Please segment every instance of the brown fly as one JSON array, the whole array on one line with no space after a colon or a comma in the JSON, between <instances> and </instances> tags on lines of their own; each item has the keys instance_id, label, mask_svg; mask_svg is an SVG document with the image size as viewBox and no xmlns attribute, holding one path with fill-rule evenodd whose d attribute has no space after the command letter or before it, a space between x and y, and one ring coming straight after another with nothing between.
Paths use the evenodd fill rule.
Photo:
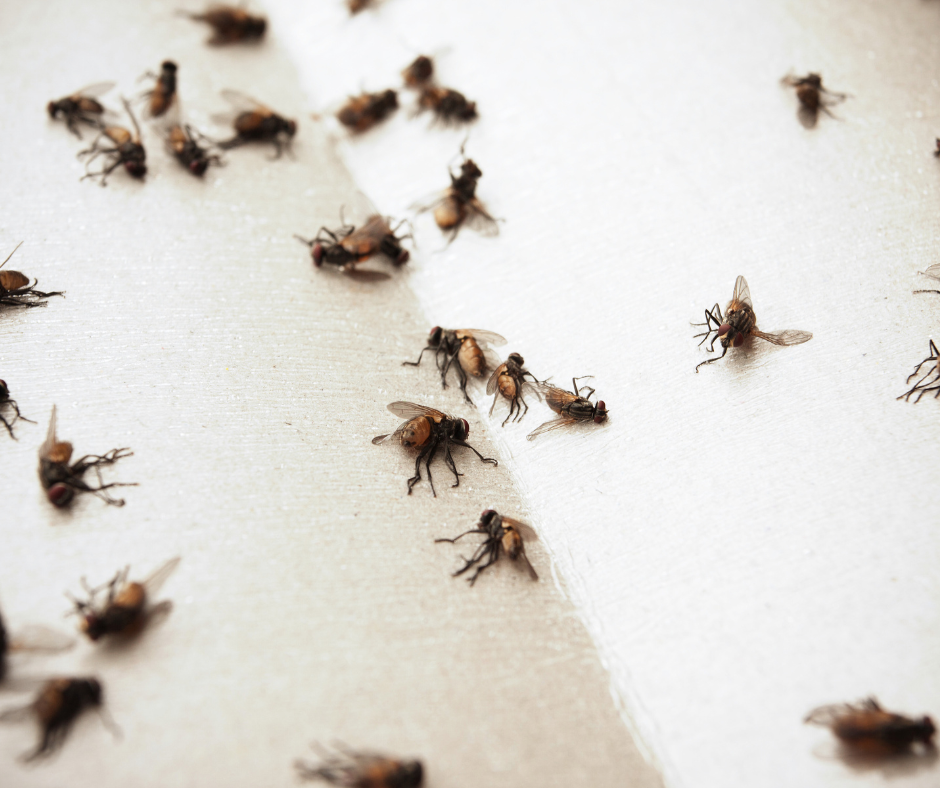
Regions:
<instances>
[{"instance_id":1,"label":"brown fly","mask_svg":"<svg viewBox=\"0 0 940 788\"><path fill-rule=\"evenodd\" d=\"M466 442L471 430L466 420L452 417L434 409L414 403L398 401L388 404L387 410L405 420L393 433L376 436L371 442L376 445L389 441L396 442L405 447L419 449L415 464L415 475L407 480L409 495L414 485L421 480L420 465L424 462L432 494L436 497L430 469L430 465L439 450L443 451L445 463L456 477L454 487L458 487L460 474L457 470L451 451L451 446L460 446L471 449L484 463L498 465L497 460L485 457Z\"/></svg>"},{"instance_id":2,"label":"brown fly","mask_svg":"<svg viewBox=\"0 0 940 788\"><path fill-rule=\"evenodd\" d=\"M397 93L393 90L389 89L378 93L365 93L349 98L345 104L336 112L336 118L342 125L354 132L359 133L367 131L385 119L399 107Z\"/></svg>"},{"instance_id":3,"label":"brown fly","mask_svg":"<svg viewBox=\"0 0 940 788\"><path fill-rule=\"evenodd\" d=\"M300 778L304 780L320 780L344 788L419 788L423 780L423 767L419 760L400 760L376 753L354 751L340 744L334 745L338 752L332 753L314 742L313 747L320 756L320 762L313 764L298 758L294 764Z\"/></svg>"},{"instance_id":4,"label":"brown fly","mask_svg":"<svg viewBox=\"0 0 940 788\"><path fill-rule=\"evenodd\" d=\"M177 74L178 68L175 62L167 60L162 63L159 75L148 71L144 76L155 80L154 87L142 95L147 101L147 116L152 117L159 117L163 115L170 109L177 97Z\"/></svg>"},{"instance_id":5,"label":"brown fly","mask_svg":"<svg viewBox=\"0 0 940 788\"><path fill-rule=\"evenodd\" d=\"M81 179L101 177L100 184L105 187L107 178L117 167L123 165L129 174L136 178L143 178L147 171L145 150L141 142L140 129L128 101L121 99L134 127L134 133L121 126L106 126L89 148L79 152L78 157L89 156L86 162L86 173ZM101 171L88 173L87 168L101 154L109 158ZM105 138L114 146L108 148Z\"/></svg>"},{"instance_id":6,"label":"brown fly","mask_svg":"<svg viewBox=\"0 0 940 788\"><path fill-rule=\"evenodd\" d=\"M420 55L402 71L402 76L405 86L412 89L420 89L432 80L434 70L433 60L429 57L424 55Z\"/></svg>"},{"instance_id":7,"label":"brown fly","mask_svg":"<svg viewBox=\"0 0 940 788\"><path fill-rule=\"evenodd\" d=\"M58 441L56 434L56 408L54 404L46 439L39 451L39 478L50 502L59 507L64 507L70 503L76 493L93 493L110 505L121 506L125 505L125 500L112 498L104 491L111 488L123 486L137 486L137 483L103 483L100 472L102 466L110 465L123 458L134 455L128 448L112 449L104 455L87 455L70 464L73 448L71 443ZM81 478L93 467L98 478L98 487L92 487Z\"/></svg>"},{"instance_id":8,"label":"brown fly","mask_svg":"<svg viewBox=\"0 0 940 788\"><path fill-rule=\"evenodd\" d=\"M911 396L916 392L917 396L914 403L919 402L920 398L925 394L932 391L936 392L933 397L940 397L940 353L932 338L929 342L929 349L930 355L916 366L914 372L907 378L906 383L910 383L911 379L918 375L925 364L930 364L927 373L920 378L911 389L896 398L909 401Z\"/></svg>"},{"instance_id":9,"label":"brown fly","mask_svg":"<svg viewBox=\"0 0 940 788\"><path fill-rule=\"evenodd\" d=\"M420 352L417 362L403 362L403 365L419 366L425 351L434 351L436 364L441 376L442 388L448 388L446 377L452 366L457 374L459 387L468 403L472 402L466 390L468 375L480 378L487 372L488 363L481 345L501 346L506 344L505 338L493 332L476 329L446 329L436 326L431 330L427 346Z\"/></svg>"},{"instance_id":10,"label":"brown fly","mask_svg":"<svg viewBox=\"0 0 940 788\"><path fill-rule=\"evenodd\" d=\"M336 267L340 272L360 281L375 281L388 279L389 275L383 272L359 269L359 264L376 257L384 257L397 267L406 264L410 258L409 252L402 248L401 241L411 238L411 234L397 235L402 223L392 229L389 218L373 212L361 226L343 225L334 230L322 226L313 239L306 239L298 235L293 236L310 248L314 266L318 268L327 265Z\"/></svg>"},{"instance_id":11,"label":"brown fly","mask_svg":"<svg viewBox=\"0 0 940 788\"><path fill-rule=\"evenodd\" d=\"M456 176L450 171L451 186L427 203L417 203L412 206L419 213L432 211L436 223L445 233L449 233L448 243L452 242L464 225L487 237L498 235L499 231L497 220L490 215L481 201L475 196L477 184L482 172L473 160L464 158L460 166L460 175ZM462 145L460 152L462 156L464 150Z\"/></svg>"},{"instance_id":12,"label":"brown fly","mask_svg":"<svg viewBox=\"0 0 940 788\"><path fill-rule=\"evenodd\" d=\"M606 421L608 413L605 402L601 400L594 404L590 399L595 393L595 389L587 386L578 386L577 381L590 375L572 379L573 389L569 392L544 382L534 384L551 410L558 414L558 418L542 424L526 436L528 440L533 440L540 434L573 424L590 422L601 424Z\"/></svg>"},{"instance_id":13,"label":"brown fly","mask_svg":"<svg viewBox=\"0 0 940 788\"><path fill-rule=\"evenodd\" d=\"M274 145L276 150L275 158L279 158L284 149L290 150L290 145L298 127L294 120L284 118L256 100L236 91L228 89L222 91L222 96L234 106L238 111L233 123L236 134L233 138L218 144L221 149L231 149L252 142L268 142Z\"/></svg>"},{"instance_id":14,"label":"brown fly","mask_svg":"<svg viewBox=\"0 0 940 788\"><path fill-rule=\"evenodd\" d=\"M815 126L820 111L824 112L831 117L835 117L828 108L847 99L847 94L837 93L829 91L823 87L821 75L814 73L810 73L802 77L789 74L781 79L782 84L794 88L800 105L798 118L803 125L809 128Z\"/></svg>"},{"instance_id":15,"label":"brown fly","mask_svg":"<svg viewBox=\"0 0 940 788\"><path fill-rule=\"evenodd\" d=\"M933 740L936 730L934 723L928 715L917 719L885 711L875 698L871 697L858 703L826 705L815 709L808 714L803 722L828 727L841 742L855 752L872 756L890 756L906 752L919 742L926 748L933 748Z\"/></svg>"},{"instance_id":16,"label":"brown fly","mask_svg":"<svg viewBox=\"0 0 940 788\"><path fill-rule=\"evenodd\" d=\"M222 163L220 156L211 152L215 143L210 140L188 124L184 125L174 124L167 133L167 145L169 150L182 165L192 174L201 177L212 163L220 167Z\"/></svg>"},{"instance_id":17,"label":"brown fly","mask_svg":"<svg viewBox=\"0 0 940 788\"><path fill-rule=\"evenodd\" d=\"M510 353L506 361L497 367L493 372L487 384L486 395L495 395L490 410L490 416L500 395L508 401L510 406L508 415L502 424L503 427L512 418L514 422L520 420L529 409L522 396L524 389L531 388L540 399L539 391L531 385L540 382L534 375L524 368L524 358L517 353ZM531 378L531 383L525 379Z\"/></svg>"},{"instance_id":18,"label":"brown fly","mask_svg":"<svg viewBox=\"0 0 940 788\"><path fill-rule=\"evenodd\" d=\"M445 125L453 125L472 122L477 119L478 115L475 102L469 100L461 93L453 89L434 85L427 85L422 88L418 98L418 113L428 110L433 112L436 120Z\"/></svg>"},{"instance_id":19,"label":"brown fly","mask_svg":"<svg viewBox=\"0 0 940 788\"><path fill-rule=\"evenodd\" d=\"M5 627L2 615L0 615L0 682L3 682L7 672L7 658L9 654L25 652L52 654L66 650L74 646L75 642L74 638L51 628L40 625L29 625L20 629L13 635L9 634Z\"/></svg>"},{"instance_id":20,"label":"brown fly","mask_svg":"<svg viewBox=\"0 0 940 788\"><path fill-rule=\"evenodd\" d=\"M15 415L10 421L0 412L0 422L5 426L9 433L11 438L16 439L12 427L17 420L21 420L36 424L36 422L21 415L17 402L10 397L9 389L5 381L0 380L0 408L8 404L13 410Z\"/></svg>"},{"instance_id":21,"label":"brown fly","mask_svg":"<svg viewBox=\"0 0 940 788\"><path fill-rule=\"evenodd\" d=\"M109 81L94 84L86 87L70 95L48 103L47 110L50 117L54 120L61 116L64 120L68 129L80 139L82 138L77 124L82 123L100 130L104 127L101 119L106 109L95 99L111 90L116 82Z\"/></svg>"},{"instance_id":22,"label":"brown fly","mask_svg":"<svg viewBox=\"0 0 940 788\"><path fill-rule=\"evenodd\" d=\"M711 339L707 352L713 352L715 341L720 340L723 350L721 355L702 362L696 366L696 373L701 366L712 363L724 357L730 347L739 347L750 337L756 337L780 346L789 346L796 345L809 341L813 335L809 331L789 330L773 333L762 332L757 329L755 315L747 282L743 276L737 276L732 297L726 306L724 317L717 302L711 310L705 310L706 322L692 325L706 328L706 332L696 334L693 338L702 337L699 346Z\"/></svg>"},{"instance_id":23,"label":"brown fly","mask_svg":"<svg viewBox=\"0 0 940 788\"><path fill-rule=\"evenodd\" d=\"M33 751L22 756L23 761L29 762L52 754L62 745L77 717L86 709L97 708L101 713L103 701L103 689L98 679L92 677L74 678L53 678L45 683L33 701L25 706L6 710L0 716L1 722L15 722L32 717L39 723L42 732L40 741ZM102 713L102 718L115 735L120 734Z\"/></svg>"},{"instance_id":24,"label":"brown fly","mask_svg":"<svg viewBox=\"0 0 940 788\"><path fill-rule=\"evenodd\" d=\"M55 296L64 296L64 292L59 291L47 292L36 290L38 280L34 280L31 285L28 277L19 271L9 270L0 270L0 304L10 306L38 307L46 305L46 299ZM9 261L23 242L20 242L0 265L0 269Z\"/></svg>"},{"instance_id":25,"label":"brown fly","mask_svg":"<svg viewBox=\"0 0 940 788\"><path fill-rule=\"evenodd\" d=\"M117 573L112 580L97 588L90 588L85 579L81 579L82 587L88 595L87 600L80 600L68 595L74 605L74 612L81 617L81 629L93 642L106 635L135 636L155 617L165 615L172 609L172 602L164 601L155 605L151 603L153 597L180 562L180 557L176 557L164 563L141 582L127 582L129 566ZM99 599L103 592L105 598Z\"/></svg>"},{"instance_id":26,"label":"brown fly","mask_svg":"<svg viewBox=\"0 0 940 788\"><path fill-rule=\"evenodd\" d=\"M198 14L179 12L195 21L204 22L213 28L214 34L207 42L212 45L220 45L261 40L266 31L267 21L264 17L251 15L242 8L228 5L214 5L207 8L205 12Z\"/></svg>"},{"instance_id":27,"label":"brown fly","mask_svg":"<svg viewBox=\"0 0 940 788\"><path fill-rule=\"evenodd\" d=\"M482 572L497 561L503 551L512 560L523 564L532 580L538 580L538 575L526 556L523 538L534 542L538 537L534 530L529 526L517 520L498 514L495 510L490 509L483 512L476 528L463 533L454 538L439 538L434 541L455 543L468 534L481 534L486 537L469 559L464 559L464 566L454 573L455 578L476 566L475 573L467 579L471 587Z\"/></svg>"}]
</instances>

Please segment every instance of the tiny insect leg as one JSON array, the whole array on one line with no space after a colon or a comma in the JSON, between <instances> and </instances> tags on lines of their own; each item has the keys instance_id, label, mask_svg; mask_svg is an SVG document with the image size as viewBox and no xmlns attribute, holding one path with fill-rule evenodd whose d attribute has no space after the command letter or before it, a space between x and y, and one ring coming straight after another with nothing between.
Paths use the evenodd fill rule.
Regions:
<instances>
[{"instance_id":1,"label":"tiny insect leg","mask_svg":"<svg viewBox=\"0 0 940 788\"><path fill-rule=\"evenodd\" d=\"M452 538L440 538L434 539L435 543L441 542L445 542L456 543L460 539L467 535L477 533L486 534L489 532L482 529L472 529L461 534L456 537Z\"/></svg>"},{"instance_id":2,"label":"tiny insect leg","mask_svg":"<svg viewBox=\"0 0 940 788\"><path fill-rule=\"evenodd\" d=\"M700 367L714 362L719 360L723 358L727 352L729 346L724 346L721 356L715 357L702 362L696 366L695 371L697 373Z\"/></svg>"}]
</instances>

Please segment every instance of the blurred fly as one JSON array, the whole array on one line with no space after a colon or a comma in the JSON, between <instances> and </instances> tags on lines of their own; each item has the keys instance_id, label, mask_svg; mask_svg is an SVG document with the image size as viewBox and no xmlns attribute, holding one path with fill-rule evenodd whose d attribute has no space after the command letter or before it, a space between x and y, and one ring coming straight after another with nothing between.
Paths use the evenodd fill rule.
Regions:
<instances>
[{"instance_id":1,"label":"blurred fly","mask_svg":"<svg viewBox=\"0 0 940 788\"><path fill-rule=\"evenodd\" d=\"M420 55L402 71L402 76L405 86L412 89L417 89L421 88L431 81L434 71L433 60L429 57L424 55Z\"/></svg>"},{"instance_id":2,"label":"blurred fly","mask_svg":"<svg viewBox=\"0 0 940 788\"><path fill-rule=\"evenodd\" d=\"M376 753L353 751L339 744L335 745L338 752L333 754L315 743L314 747L322 757L318 763L312 764L298 758L294 764L300 778L304 780L320 780L344 788L419 788L423 780L423 767L419 760L400 760Z\"/></svg>"},{"instance_id":3,"label":"blurred fly","mask_svg":"<svg viewBox=\"0 0 940 788\"><path fill-rule=\"evenodd\" d=\"M32 307L46 306L46 299L55 296L60 296L64 297L64 293L60 291L46 292L35 289L39 281L34 279L31 285L28 277L21 272L12 270L0 270L0 301L0 305ZM0 265L0 269L11 259L23 242L20 242Z\"/></svg>"},{"instance_id":4,"label":"blurred fly","mask_svg":"<svg viewBox=\"0 0 940 788\"><path fill-rule=\"evenodd\" d=\"M932 338L929 342L929 349L930 355L916 366L914 372L907 378L906 383L910 383L911 379L918 375L925 364L931 364L927 373L919 379L911 389L895 399L909 401L911 396L916 392L917 396L914 403L918 402L923 395L931 391L935 391L934 398L940 397L940 353Z\"/></svg>"},{"instance_id":5,"label":"blurred fly","mask_svg":"<svg viewBox=\"0 0 940 788\"><path fill-rule=\"evenodd\" d=\"M601 400L594 404L590 399L595 393L595 389L587 386L578 386L577 381L590 375L572 379L573 388L571 393L544 382L539 382L534 385L544 398L546 403L552 411L559 414L558 418L542 424L526 436L528 440L533 440L540 434L578 423L592 422L601 425L607 418L608 413L605 402Z\"/></svg>"},{"instance_id":6,"label":"blurred fly","mask_svg":"<svg viewBox=\"0 0 940 788\"><path fill-rule=\"evenodd\" d=\"M692 325L706 328L706 332L696 334L693 338L702 337L700 346L712 338L707 352L712 352L715 341L720 340L723 350L721 356L709 359L696 365L696 373L701 366L712 363L724 357L730 347L740 347L750 335L780 346L789 346L796 345L809 341L813 335L809 331L789 330L773 333L762 332L757 329L755 315L747 282L743 276L737 276L732 298L726 306L724 317L717 302L711 310L705 310L706 322Z\"/></svg>"},{"instance_id":7,"label":"blurred fly","mask_svg":"<svg viewBox=\"0 0 940 788\"><path fill-rule=\"evenodd\" d=\"M110 505L121 506L125 505L125 500L112 498L104 491L115 487L126 486L137 486L137 483L103 483L100 472L102 466L111 465L123 458L134 455L126 448L112 449L104 455L87 455L70 464L73 448L71 443L58 441L56 434L56 408L54 404L46 439L39 451L39 478L50 502L60 508L69 504L76 493L93 493ZM92 487L81 478L93 467L98 478L98 487Z\"/></svg>"},{"instance_id":8,"label":"blurred fly","mask_svg":"<svg viewBox=\"0 0 940 788\"><path fill-rule=\"evenodd\" d=\"M220 167L222 163L220 156L211 152L214 143L188 124L184 125L174 124L167 133L167 145L170 151L181 164L192 174L201 177L212 163ZM210 147L203 147L203 142Z\"/></svg>"},{"instance_id":9,"label":"blurred fly","mask_svg":"<svg viewBox=\"0 0 940 788\"><path fill-rule=\"evenodd\" d=\"M153 605L151 600L180 562L180 556L166 562L141 582L127 582L129 567L117 573L111 581L97 588L90 588L83 577L81 583L88 596L87 600L79 600L69 596L75 607L73 611L81 617L81 629L93 642L106 635L135 636L156 616L167 614L172 608L172 602L166 601ZM98 599L103 591L106 595L102 601Z\"/></svg>"},{"instance_id":10,"label":"blurred fly","mask_svg":"<svg viewBox=\"0 0 940 788\"><path fill-rule=\"evenodd\" d=\"M538 538L536 532L529 526L517 520L499 514L494 510L490 509L483 512L476 528L463 533L454 538L439 538L434 541L455 543L468 534L481 534L486 537L469 559L464 559L465 565L454 574L455 578L476 566L475 573L467 579L471 587L482 572L497 561L503 551L512 560L523 564L532 580L538 580L538 575L526 556L523 539L534 541Z\"/></svg>"},{"instance_id":11,"label":"blurred fly","mask_svg":"<svg viewBox=\"0 0 940 788\"><path fill-rule=\"evenodd\" d=\"M875 756L887 756L896 755L910 750L915 744L920 743L927 748L933 748L933 740L936 730L934 723L928 715L917 719L885 711L875 698L871 697L855 704L836 704L819 707L810 712L803 722L828 727L841 742L855 752Z\"/></svg>"},{"instance_id":12,"label":"blurred fly","mask_svg":"<svg viewBox=\"0 0 940 788\"><path fill-rule=\"evenodd\" d=\"M155 79L154 87L142 95L147 101L147 114L151 117L159 117L165 114L173 104L177 96L177 74L178 68L175 62L167 60L162 63L159 74L148 73L144 76Z\"/></svg>"},{"instance_id":13,"label":"blurred fly","mask_svg":"<svg viewBox=\"0 0 940 788\"><path fill-rule=\"evenodd\" d=\"M396 442L405 447L419 449L415 465L415 475L407 480L409 496L415 484L421 480L420 464L424 462L432 494L436 497L430 469L430 465L439 450L443 451L445 463L456 477L454 487L458 487L460 474L457 470L451 451L451 446L460 446L471 449L484 463L498 465L497 460L485 457L466 442L470 431L469 423L464 419L458 419L431 408L414 403L398 401L388 404L387 410L405 420L393 433L376 436L371 442L376 445L389 441Z\"/></svg>"},{"instance_id":14,"label":"blurred fly","mask_svg":"<svg viewBox=\"0 0 940 788\"><path fill-rule=\"evenodd\" d=\"M251 15L242 8L228 5L212 5L206 11L200 14L181 12L192 20L206 23L213 28L214 34L207 42L212 45L222 45L243 42L250 42L260 40L266 32L267 21L265 17Z\"/></svg>"},{"instance_id":15,"label":"blurred fly","mask_svg":"<svg viewBox=\"0 0 940 788\"><path fill-rule=\"evenodd\" d=\"M100 184L105 187L107 178L121 164L132 177L143 178L147 171L145 150L141 143L141 135L139 126L127 100L121 99L134 127L134 133L121 126L106 126L89 148L79 152L78 157L89 156L86 162L86 173L81 179L101 177ZM109 158L101 171L88 173L87 168L97 157L103 155ZM105 137L112 143L114 147L104 147L102 143Z\"/></svg>"},{"instance_id":16,"label":"blurred fly","mask_svg":"<svg viewBox=\"0 0 940 788\"><path fill-rule=\"evenodd\" d=\"M222 149L231 149L252 142L270 142L275 146L276 152L275 158L279 158L284 149L290 150L290 145L298 127L294 120L284 118L256 100L236 91L227 89L222 91L222 96L239 111L233 123L236 134L233 138L218 144Z\"/></svg>"},{"instance_id":17,"label":"blurred fly","mask_svg":"<svg viewBox=\"0 0 940 788\"><path fill-rule=\"evenodd\" d=\"M802 124L808 128L812 128L817 122L819 112L823 111L831 117L835 117L828 108L842 102L847 98L847 94L837 93L829 91L823 87L821 75L814 73L810 73L802 77L789 74L781 79L782 84L794 88L798 99L800 103L799 118Z\"/></svg>"},{"instance_id":18,"label":"blurred fly","mask_svg":"<svg viewBox=\"0 0 940 788\"><path fill-rule=\"evenodd\" d=\"M81 140L82 137L77 124L82 123L99 130L103 128L102 116L106 110L96 99L111 90L116 83L112 81L107 81L94 84L86 87L69 96L48 103L47 110L50 117L54 120L61 116L65 121L67 128Z\"/></svg>"},{"instance_id":19,"label":"blurred fly","mask_svg":"<svg viewBox=\"0 0 940 788\"><path fill-rule=\"evenodd\" d=\"M418 111L430 110L434 113L435 119L444 125L455 125L461 123L468 123L477 119L478 115L475 102L469 100L461 93L453 89L428 84L423 87L418 98Z\"/></svg>"},{"instance_id":20,"label":"blurred fly","mask_svg":"<svg viewBox=\"0 0 940 788\"><path fill-rule=\"evenodd\" d=\"M367 131L385 119L399 107L397 93L393 90L389 89L378 93L364 93L350 98L336 113L337 120L344 126L354 132L359 133Z\"/></svg>"},{"instance_id":21,"label":"blurred fly","mask_svg":"<svg viewBox=\"0 0 940 788\"><path fill-rule=\"evenodd\" d=\"M16 439L12 427L17 420L21 420L36 424L36 422L21 415L17 402L10 397L9 389L5 381L0 380L0 408L8 404L14 411L15 415L10 422L1 412L0 415L0 422L5 426L9 433L11 438Z\"/></svg>"},{"instance_id":22,"label":"blurred fly","mask_svg":"<svg viewBox=\"0 0 940 788\"><path fill-rule=\"evenodd\" d=\"M428 339L428 345L420 352L417 362L403 362L403 365L419 366L425 351L434 351L437 367L441 374L442 387L446 389L448 385L446 379L447 373L452 366L455 370L458 378L458 385L468 403L472 402L466 390L468 374L478 378L483 376L487 370L488 363L481 345L501 346L506 344L505 338L493 332L476 329L444 329L438 326L432 329Z\"/></svg>"},{"instance_id":23,"label":"blurred fly","mask_svg":"<svg viewBox=\"0 0 940 788\"><path fill-rule=\"evenodd\" d=\"M510 353L506 361L494 370L487 384L486 394L494 396L490 411L490 416L500 395L509 401L510 406L508 415L502 424L503 427L512 417L514 421L519 421L529 409L522 396L524 388L530 388L536 392L536 396L540 396L538 392L526 378L530 378L532 383L539 383L538 379L524 368L524 358L517 353Z\"/></svg>"}]
</instances>

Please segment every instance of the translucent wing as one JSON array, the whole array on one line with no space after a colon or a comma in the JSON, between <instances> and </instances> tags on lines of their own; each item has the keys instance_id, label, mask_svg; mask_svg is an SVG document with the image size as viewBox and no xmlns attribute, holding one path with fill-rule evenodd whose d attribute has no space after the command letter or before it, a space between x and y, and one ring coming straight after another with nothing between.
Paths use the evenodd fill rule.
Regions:
<instances>
[{"instance_id":1,"label":"translucent wing","mask_svg":"<svg viewBox=\"0 0 940 788\"><path fill-rule=\"evenodd\" d=\"M103 95L111 90L117 83L113 81L102 81L102 82L91 84L75 92L72 97L82 96L93 98Z\"/></svg>"},{"instance_id":2,"label":"translucent wing","mask_svg":"<svg viewBox=\"0 0 940 788\"><path fill-rule=\"evenodd\" d=\"M732 301L737 301L747 305L753 308L748 284L743 275L739 275L736 280L733 294Z\"/></svg>"},{"instance_id":3,"label":"translucent wing","mask_svg":"<svg viewBox=\"0 0 940 788\"><path fill-rule=\"evenodd\" d=\"M855 704L849 703L830 704L814 708L804 719L804 723L830 726L839 719L848 715L863 712L881 711L879 704L874 698L869 698Z\"/></svg>"},{"instance_id":4,"label":"translucent wing","mask_svg":"<svg viewBox=\"0 0 940 788\"><path fill-rule=\"evenodd\" d=\"M448 188L443 191L439 190L411 204L408 209L421 213L434 210L446 200L450 199L452 189Z\"/></svg>"},{"instance_id":5,"label":"translucent wing","mask_svg":"<svg viewBox=\"0 0 940 788\"><path fill-rule=\"evenodd\" d=\"M447 418L446 414L434 409L414 403L401 401L396 401L388 405L387 408L390 412L404 419L409 419L421 416L428 416L438 421L440 421Z\"/></svg>"},{"instance_id":6,"label":"translucent wing","mask_svg":"<svg viewBox=\"0 0 940 788\"><path fill-rule=\"evenodd\" d=\"M64 651L75 645L75 639L70 635L43 625L33 624L22 627L10 640L9 647L10 652L30 652L53 653Z\"/></svg>"},{"instance_id":7,"label":"translucent wing","mask_svg":"<svg viewBox=\"0 0 940 788\"><path fill-rule=\"evenodd\" d=\"M940 264L935 264L930 266L922 272L918 272L923 275L932 278L940 280Z\"/></svg>"},{"instance_id":8,"label":"translucent wing","mask_svg":"<svg viewBox=\"0 0 940 788\"><path fill-rule=\"evenodd\" d=\"M496 237L499 233L499 228L498 221L488 213L482 203L475 198L467 204L467 214L464 224L468 227L484 237Z\"/></svg>"},{"instance_id":9,"label":"translucent wing","mask_svg":"<svg viewBox=\"0 0 940 788\"><path fill-rule=\"evenodd\" d=\"M486 395L493 395L497 389L499 375L505 370L506 366L505 364L501 364L495 368L487 383L486 390Z\"/></svg>"},{"instance_id":10,"label":"translucent wing","mask_svg":"<svg viewBox=\"0 0 940 788\"><path fill-rule=\"evenodd\" d=\"M223 89L221 92L222 97L231 104L234 109L244 112L244 111L259 112L266 115L274 114L269 108L255 99L239 91L231 89Z\"/></svg>"},{"instance_id":11,"label":"translucent wing","mask_svg":"<svg viewBox=\"0 0 940 788\"><path fill-rule=\"evenodd\" d=\"M786 346L797 345L808 341L812 338L813 334L805 331L790 330L774 333L766 333L752 328L751 335L762 339L776 345Z\"/></svg>"},{"instance_id":12,"label":"translucent wing","mask_svg":"<svg viewBox=\"0 0 940 788\"><path fill-rule=\"evenodd\" d=\"M576 423L576 420L566 416L563 416L542 424L526 436L527 440L531 440L544 433L563 427Z\"/></svg>"},{"instance_id":13,"label":"translucent wing","mask_svg":"<svg viewBox=\"0 0 940 788\"><path fill-rule=\"evenodd\" d=\"M56 405L53 406L46 438L39 450L39 455L41 459L45 458L49 455L56 443Z\"/></svg>"},{"instance_id":14,"label":"translucent wing","mask_svg":"<svg viewBox=\"0 0 940 788\"><path fill-rule=\"evenodd\" d=\"M485 342L495 346L502 346L507 344L507 340L502 336L494 332L477 329L456 329L455 332L458 338L466 336L471 336L479 342Z\"/></svg>"},{"instance_id":15,"label":"translucent wing","mask_svg":"<svg viewBox=\"0 0 940 788\"><path fill-rule=\"evenodd\" d=\"M179 555L166 562L151 573L142 583L146 589L148 597L155 595L163 584L176 568L182 559Z\"/></svg>"},{"instance_id":16,"label":"translucent wing","mask_svg":"<svg viewBox=\"0 0 940 788\"><path fill-rule=\"evenodd\" d=\"M523 546L520 552L519 556L522 560L527 570L529 575L532 580L537 581L539 576L529 560L526 554L524 546Z\"/></svg>"},{"instance_id":17,"label":"translucent wing","mask_svg":"<svg viewBox=\"0 0 940 788\"><path fill-rule=\"evenodd\" d=\"M0 722L8 723L9 722L18 722L23 721L32 717L34 712L34 704L31 703L26 705L7 709L0 713Z\"/></svg>"},{"instance_id":18,"label":"translucent wing","mask_svg":"<svg viewBox=\"0 0 940 788\"><path fill-rule=\"evenodd\" d=\"M500 515L502 521L504 525L510 525L527 541L538 541L538 534L532 527L527 524L506 516Z\"/></svg>"}]
</instances>

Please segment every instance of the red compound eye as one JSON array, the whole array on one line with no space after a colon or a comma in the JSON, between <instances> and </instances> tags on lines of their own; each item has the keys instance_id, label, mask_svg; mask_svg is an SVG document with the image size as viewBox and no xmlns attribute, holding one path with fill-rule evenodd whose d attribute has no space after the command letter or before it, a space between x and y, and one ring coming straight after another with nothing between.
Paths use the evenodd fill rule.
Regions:
<instances>
[{"instance_id":1,"label":"red compound eye","mask_svg":"<svg viewBox=\"0 0 940 788\"><path fill-rule=\"evenodd\" d=\"M47 496L50 502L58 507L62 507L68 504L72 499L74 495L74 491L68 486L61 482L55 484L47 490Z\"/></svg>"},{"instance_id":2,"label":"red compound eye","mask_svg":"<svg viewBox=\"0 0 940 788\"><path fill-rule=\"evenodd\" d=\"M410 258L410 253L406 250L402 250L395 261L396 265L402 265L408 262Z\"/></svg>"},{"instance_id":3,"label":"red compound eye","mask_svg":"<svg viewBox=\"0 0 940 788\"><path fill-rule=\"evenodd\" d=\"M322 244L318 243L313 246L312 254L314 265L318 267L322 264L323 253L323 249Z\"/></svg>"},{"instance_id":4,"label":"red compound eye","mask_svg":"<svg viewBox=\"0 0 940 788\"><path fill-rule=\"evenodd\" d=\"M724 336L726 334L730 331L730 325L726 323L723 324L718 327L717 335L720 337Z\"/></svg>"},{"instance_id":5,"label":"red compound eye","mask_svg":"<svg viewBox=\"0 0 940 788\"><path fill-rule=\"evenodd\" d=\"M469 424L465 419L461 419L463 426L465 437L469 436L470 430Z\"/></svg>"},{"instance_id":6,"label":"red compound eye","mask_svg":"<svg viewBox=\"0 0 940 788\"><path fill-rule=\"evenodd\" d=\"M744 342L745 336L739 333L733 340L733 347L739 347Z\"/></svg>"}]
</instances>

